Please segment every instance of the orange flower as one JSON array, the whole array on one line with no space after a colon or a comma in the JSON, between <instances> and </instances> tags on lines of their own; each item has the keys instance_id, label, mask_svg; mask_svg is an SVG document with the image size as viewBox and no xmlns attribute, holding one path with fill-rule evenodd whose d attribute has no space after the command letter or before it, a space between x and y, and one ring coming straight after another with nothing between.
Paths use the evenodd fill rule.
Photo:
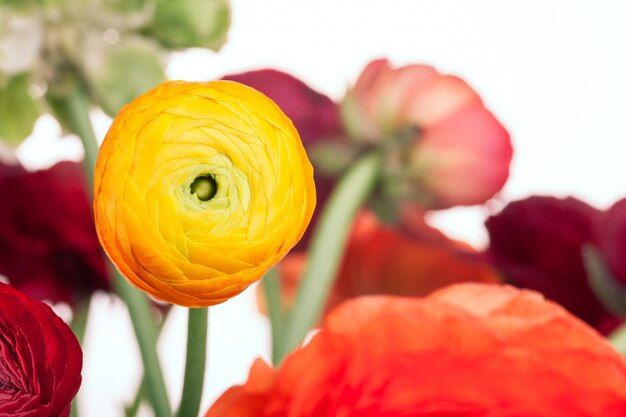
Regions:
<instances>
[{"instance_id":1,"label":"orange flower","mask_svg":"<svg viewBox=\"0 0 626 417\"><path fill-rule=\"evenodd\" d=\"M406 417L433 416L476 417L621 417L626 415L626 361L598 333L557 305L547 301L538 293L506 287L481 284L460 284L439 291L424 299L385 296L363 297L344 303L328 316L322 329L308 344L288 357L279 369L273 370L259 360L254 364L247 383L227 390L208 411L205 417Z\"/></svg>"},{"instance_id":2,"label":"orange flower","mask_svg":"<svg viewBox=\"0 0 626 417\"><path fill-rule=\"evenodd\" d=\"M450 240L439 231L423 223L413 230L414 236L407 235L396 229L382 225L371 212L363 212L357 217L347 244L345 254L327 304L327 310L348 298L371 294L386 294L412 296L424 296L435 290L455 283L468 282L499 283L502 279L491 265L479 258L479 254L467 244ZM285 306L289 307L293 303L298 284L306 264L306 255L302 253L290 253L279 265L279 269ZM262 298L260 304L262 311L264 304ZM261 290L258 297L263 297Z\"/></svg>"},{"instance_id":3,"label":"orange flower","mask_svg":"<svg viewBox=\"0 0 626 417\"><path fill-rule=\"evenodd\" d=\"M202 307L220 303L240 293L259 278L297 243L309 223L315 204L313 172L297 132L292 123L270 99L252 88L231 81L197 82L167 82L136 99L117 115L101 147L96 165L94 209L98 236L109 257L132 284L161 300L188 307Z\"/></svg>"},{"instance_id":4,"label":"orange flower","mask_svg":"<svg viewBox=\"0 0 626 417\"><path fill-rule=\"evenodd\" d=\"M509 134L496 118L488 111L475 91L463 80L454 76L441 74L431 67L423 65L410 65L395 69L390 66L387 60L376 60L366 66L344 103L344 117L348 129L353 137L371 142L387 141L395 137L413 139L410 150L401 149L400 154L392 157L386 167L390 170L385 175L392 189L392 195L400 193L409 201L416 201L428 208L445 208L457 205L471 205L483 203L501 189L508 177L512 151ZM397 167L399 161L405 166Z\"/></svg>"}]
</instances>

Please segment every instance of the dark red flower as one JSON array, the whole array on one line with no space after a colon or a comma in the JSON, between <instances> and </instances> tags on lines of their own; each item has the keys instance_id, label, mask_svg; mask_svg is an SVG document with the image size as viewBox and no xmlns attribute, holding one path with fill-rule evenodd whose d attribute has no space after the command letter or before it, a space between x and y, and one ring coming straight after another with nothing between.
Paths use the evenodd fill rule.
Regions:
<instances>
[{"instance_id":1,"label":"dark red flower","mask_svg":"<svg viewBox=\"0 0 626 417\"><path fill-rule=\"evenodd\" d=\"M79 344L69 327L46 305L29 297L7 284L0 283L0 415L16 417L65 417L69 415L71 403L79 388L81 382L82 354Z\"/></svg>"},{"instance_id":2,"label":"dark red flower","mask_svg":"<svg viewBox=\"0 0 626 417\"><path fill-rule=\"evenodd\" d=\"M599 250L603 259L607 264L614 278L626 284L626 199L622 199L609 208L607 211L598 213L594 222L594 242Z\"/></svg>"},{"instance_id":3,"label":"dark red flower","mask_svg":"<svg viewBox=\"0 0 626 417\"><path fill-rule=\"evenodd\" d=\"M549 298L557 302L588 323L605 333L611 331L619 321L605 309L590 288L582 256L582 246L591 240L593 218L601 212L576 198L557 199L559 198L535 196L511 203L498 214L489 218L485 223L490 237L489 255L508 281L515 285L540 291Z\"/></svg>"},{"instance_id":4,"label":"dark red flower","mask_svg":"<svg viewBox=\"0 0 626 417\"><path fill-rule=\"evenodd\" d=\"M626 415L626 360L608 344L604 338L559 306L530 291L485 284L459 284L438 291L423 299L386 296L361 297L345 302L330 313L321 329L307 345L288 356L279 369L273 369L259 360L253 365L247 382L226 391L207 412L205 417L529 417L621 417Z\"/></svg>"},{"instance_id":5,"label":"dark red flower","mask_svg":"<svg viewBox=\"0 0 626 417\"><path fill-rule=\"evenodd\" d=\"M48 169L29 173L20 166L8 166L0 164L0 259L0 274L5 275L13 286L38 299L74 303L98 289L109 289L109 280L94 227L92 213L85 189L84 176L81 165L73 162L61 162Z\"/></svg>"},{"instance_id":6,"label":"dark red flower","mask_svg":"<svg viewBox=\"0 0 626 417\"><path fill-rule=\"evenodd\" d=\"M236 74L226 75L223 79L239 82L259 90L273 100L293 122L299 133L305 147L320 139L340 135L342 131L338 107L330 98L314 90L303 82L289 74L272 69L263 69Z\"/></svg>"},{"instance_id":7,"label":"dark red flower","mask_svg":"<svg viewBox=\"0 0 626 417\"><path fill-rule=\"evenodd\" d=\"M259 90L273 100L293 122L299 133L307 151L311 152L316 144L326 140L334 140L342 134L342 129L338 106L328 97L314 90L298 79L286 73L272 69L263 69L236 74L226 75L223 79L239 82ZM293 250L297 251L306 247L310 238L310 231L314 230L319 215L335 184L334 179L316 170L314 176L317 198L317 207L306 233Z\"/></svg>"}]
</instances>

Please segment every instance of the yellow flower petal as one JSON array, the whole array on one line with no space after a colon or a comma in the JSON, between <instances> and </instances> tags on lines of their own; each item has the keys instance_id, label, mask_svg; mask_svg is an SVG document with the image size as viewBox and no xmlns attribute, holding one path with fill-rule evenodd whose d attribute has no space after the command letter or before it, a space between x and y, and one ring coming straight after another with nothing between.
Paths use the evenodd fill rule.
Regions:
<instances>
[{"instance_id":1,"label":"yellow flower petal","mask_svg":"<svg viewBox=\"0 0 626 417\"><path fill-rule=\"evenodd\" d=\"M231 81L197 82L174 81L165 83L136 99L122 110L115 119L101 147L96 166L94 211L98 236L106 252L123 275L135 286L162 300L187 307L202 307L220 303L238 294L261 277L297 243L309 223L315 204L315 191L312 168L294 125L271 100L256 90ZM212 178L216 185L215 195L205 201L192 191L191 184L199 177Z\"/></svg>"}]
</instances>

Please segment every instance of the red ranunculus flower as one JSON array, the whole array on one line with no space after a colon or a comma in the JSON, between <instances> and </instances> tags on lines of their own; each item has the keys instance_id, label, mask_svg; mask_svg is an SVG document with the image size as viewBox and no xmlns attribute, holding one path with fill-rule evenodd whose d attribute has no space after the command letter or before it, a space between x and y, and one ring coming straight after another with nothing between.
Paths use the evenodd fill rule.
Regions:
<instances>
[{"instance_id":1,"label":"red ranunculus flower","mask_svg":"<svg viewBox=\"0 0 626 417\"><path fill-rule=\"evenodd\" d=\"M30 173L20 166L8 166L0 163L0 258L0 273L6 276L12 285L38 299L74 303L87 296L97 289L109 289L109 282L101 251L95 231L91 210L85 189L84 176L81 165L73 162L61 162L48 169Z\"/></svg>"},{"instance_id":2,"label":"red ranunculus flower","mask_svg":"<svg viewBox=\"0 0 626 417\"><path fill-rule=\"evenodd\" d=\"M600 251L602 258L609 268L614 278L626 284L626 199L622 199L614 204L605 212L598 213L594 221L594 242Z\"/></svg>"},{"instance_id":3,"label":"red ranunculus flower","mask_svg":"<svg viewBox=\"0 0 626 417\"><path fill-rule=\"evenodd\" d=\"M582 257L582 246L590 241L592 236L592 221L600 212L582 201L572 198L559 199L552 197L534 196L526 199L510 203L498 214L489 218L486 223L490 238L489 256L508 281L517 286L536 290L562 305L588 323L604 333L610 332L620 321L606 311L590 288Z\"/></svg>"},{"instance_id":4,"label":"red ranunculus flower","mask_svg":"<svg viewBox=\"0 0 626 417\"><path fill-rule=\"evenodd\" d=\"M239 82L261 91L275 102L293 122L299 133L306 150L310 152L316 144L326 140L334 140L342 134L338 105L328 97L314 90L298 79L286 73L272 69L263 69L238 74L226 75L223 79ZM310 231L314 230L319 215L334 186L335 180L316 170L314 176L316 187L317 207L306 233L293 250L297 251L306 247L310 238Z\"/></svg>"},{"instance_id":5,"label":"red ranunculus flower","mask_svg":"<svg viewBox=\"0 0 626 417\"><path fill-rule=\"evenodd\" d=\"M286 73L272 69L263 69L236 74L226 75L223 79L239 82L259 90L273 100L285 113L291 119L298 131L305 147L319 139L340 135L342 131L340 122L338 106L328 97L314 90L298 79Z\"/></svg>"},{"instance_id":6,"label":"red ranunculus flower","mask_svg":"<svg viewBox=\"0 0 626 417\"><path fill-rule=\"evenodd\" d=\"M347 299L361 295L382 294L413 296L423 296L448 285L463 282L501 283L501 277L491 265L479 257L478 253L466 244L450 240L439 231L422 222L417 233L414 227L410 236L394 228L382 225L372 213L364 211L357 216L346 246L346 251L327 303L327 310ZM285 307L290 307L295 299L295 294L306 264L306 255L302 253L294 253L288 255L279 265L279 270ZM259 291L259 296L263 297L263 292ZM259 303L263 309L263 300Z\"/></svg>"},{"instance_id":7,"label":"red ranunculus flower","mask_svg":"<svg viewBox=\"0 0 626 417\"><path fill-rule=\"evenodd\" d=\"M16 417L65 417L69 415L71 402L78 390L81 382L82 354L79 344L69 327L46 305L39 301L30 298L10 285L0 283L0 415Z\"/></svg>"},{"instance_id":8,"label":"red ranunculus flower","mask_svg":"<svg viewBox=\"0 0 626 417\"><path fill-rule=\"evenodd\" d=\"M329 314L322 328L307 345L291 354L279 369L274 370L259 360L253 366L248 381L225 392L207 412L206 417L458 417L620 417L626 415L626 360L612 348L604 338L556 304L546 301L538 293L493 285L477 284L459 284L439 291L423 299L386 296L362 297L344 303Z\"/></svg>"},{"instance_id":9,"label":"red ranunculus flower","mask_svg":"<svg viewBox=\"0 0 626 417\"><path fill-rule=\"evenodd\" d=\"M441 74L432 67L423 65L409 65L393 69L387 60L380 59L368 64L347 96L343 109L348 130L355 139L378 143L409 135L412 144L410 149L400 148L400 154L393 156L387 165L389 169L385 176L396 194L400 191L407 201L416 201L426 208L446 208L458 205L471 205L483 203L502 188L508 177L512 151L509 133L485 107L481 99L466 82L455 76Z\"/></svg>"}]
</instances>

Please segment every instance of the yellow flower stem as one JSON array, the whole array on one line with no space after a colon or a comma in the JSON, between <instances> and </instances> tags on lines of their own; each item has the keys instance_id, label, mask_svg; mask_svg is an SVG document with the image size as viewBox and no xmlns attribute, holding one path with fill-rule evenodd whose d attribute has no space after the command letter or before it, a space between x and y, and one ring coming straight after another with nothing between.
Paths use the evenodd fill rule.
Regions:
<instances>
[{"instance_id":1,"label":"yellow flower stem","mask_svg":"<svg viewBox=\"0 0 626 417\"><path fill-rule=\"evenodd\" d=\"M156 417L173 417L156 349L157 329L152 317L148 300L143 294L129 285L111 265L111 275L113 279L113 284L118 294L127 305L139 346L147 379L149 394ZM83 90L78 86L57 101L56 111L61 112L68 126L82 141L85 152L85 163L90 189L93 189L93 175L98 148L94 130L88 115L89 101Z\"/></svg>"},{"instance_id":2,"label":"yellow flower stem","mask_svg":"<svg viewBox=\"0 0 626 417\"><path fill-rule=\"evenodd\" d=\"M381 156L379 152L373 151L361 158L341 179L327 202L313 236L309 252L306 270L298 288L294 306L288 317L285 338L278 356L278 362L282 361L285 355L301 344L307 334L318 322L344 252L346 240L356 213L367 199L373 188L379 173L381 164Z\"/></svg>"},{"instance_id":3,"label":"yellow flower stem","mask_svg":"<svg viewBox=\"0 0 626 417\"><path fill-rule=\"evenodd\" d=\"M183 389L181 401L177 417L197 417L199 412L205 374L208 326L208 308L188 308L188 326L187 345L186 364L185 368Z\"/></svg>"},{"instance_id":4,"label":"yellow flower stem","mask_svg":"<svg viewBox=\"0 0 626 417\"><path fill-rule=\"evenodd\" d=\"M284 329L284 316L281 310L281 294L280 283L276 266L268 271L263 279L263 287L267 304L267 309L271 325L272 363L277 366L280 362L280 354Z\"/></svg>"}]
</instances>

